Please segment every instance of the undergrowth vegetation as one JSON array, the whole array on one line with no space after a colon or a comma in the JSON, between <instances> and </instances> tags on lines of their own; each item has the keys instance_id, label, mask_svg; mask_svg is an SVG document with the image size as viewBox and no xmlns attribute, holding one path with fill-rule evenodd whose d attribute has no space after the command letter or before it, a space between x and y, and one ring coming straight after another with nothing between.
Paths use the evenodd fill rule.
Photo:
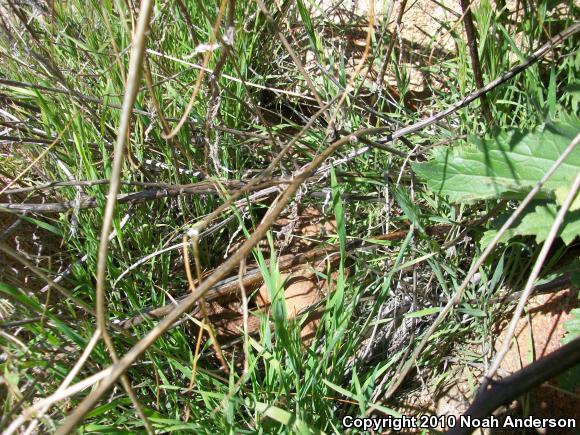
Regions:
<instances>
[{"instance_id":1,"label":"undergrowth vegetation","mask_svg":"<svg viewBox=\"0 0 580 435\"><path fill-rule=\"evenodd\" d=\"M403 415L413 406L430 408L433 398L468 369L473 393L497 351L497 321L511 318L518 292L529 295L537 286L571 288L578 283L578 264L580 148L574 148L580 128L580 93L577 8L572 1L503 2L477 1L468 8L478 40L466 38L460 3L410 2L352 2L184 0L153 2L141 75L130 76L142 6L139 1L82 0L21 2L10 0L0 3L0 349L1 429L11 433L56 431L87 397L97 400L74 425L82 432L342 433L342 416ZM116 177L112 159L121 137L126 138L119 192L104 257L99 248L110 181ZM134 359L124 369L135 398L119 382L103 393L97 386L113 376L109 368L118 358L127 355ZM173 307L187 302L191 306L155 340L136 350ZM297 275L311 282L306 301L291 305L284 291ZM459 104L478 88L473 69L480 69L485 85L513 69L515 73L466 105ZM228 299L205 289L207 306L195 309L191 295L214 277ZM127 133L121 129L128 83L138 84ZM506 231L500 230L536 186L538 191ZM97 318L102 309L112 346L102 339ZM579 334L577 309L568 326L570 342ZM261 224L268 230L260 243L247 244ZM537 184L565 153L567 157L540 188ZM247 255L226 270L227 260L245 248ZM98 282L105 286L105 304L99 307ZM97 272L99 258L106 260L104 281ZM316 228L308 234L297 231L305 221ZM528 57L550 41L555 43L533 58ZM550 236L560 210L564 221ZM229 321L224 311L248 321ZM237 337L222 337L225 326ZM475 43L476 63L469 54Z\"/></svg>"}]
</instances>

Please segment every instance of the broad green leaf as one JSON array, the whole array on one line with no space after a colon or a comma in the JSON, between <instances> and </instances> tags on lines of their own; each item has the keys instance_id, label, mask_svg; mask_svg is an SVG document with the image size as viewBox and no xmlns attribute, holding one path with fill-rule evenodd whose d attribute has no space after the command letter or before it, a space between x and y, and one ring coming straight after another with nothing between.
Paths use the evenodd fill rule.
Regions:
<instances>
[{"instance_id":1,"label":"broad green leaf","mask_svg":"<svg viewBox=\"0 0 580 435\"><path fill-rule=\"evenodd\" d=\"M517 236L535 236L537 242L539 243L545 240L553 224L559 208L556 204L543 201L537 205L531 210L523 215L523 217L515 222L512 228L508 229L500 240L500 242L505 242L511 238ZM580 210L575 210L566 214L558 234L567 245L571 243L580 233ZM498 230L494 229L485 232L480 242L481 246L487 246L496 234ZM502 224L507 215L503 215L494 225L497 229Z\"/></svg>"},{"instance_id":2,"label":"broad green leaf","mask_svg":"<svg viewBox=\"0 0 580 435\"><path fill-rule=\"evenodd\" d=\"M537 206L534 212L528 214L523 218L521 224L515 229L518 235L535 235L538 243L544 241L548 234L558 212L558 207L554 204L548 204L543 206ZM580 234L580 211L576 211L567 213L561 226L558 234L563 240L567 244L571 243L576 236Z\"/></svg>"},{"instance_id":3,"label":"broad green leaf","mask_svg":"<svg viewBox=\"0 0 580 435\"><path fill-rule=\"evenodd\" d=\"M452 202L472 202L479 199L488 199L506 196L522 197L537 183L558 158L580 130L580 120L574 116L552 123L547 123L535 131L524 133L514 130L500 133L491 139L474 139L472 144L464 145L453 148L439 147L435 149L433 159L427 162L413 164L413 170L433 191L449 197ZM549 196L562 185L569 185L580 169L580 146L576 148L568 157L545 184L542 189L544 196Z\"/></svg>"}]
</instances>

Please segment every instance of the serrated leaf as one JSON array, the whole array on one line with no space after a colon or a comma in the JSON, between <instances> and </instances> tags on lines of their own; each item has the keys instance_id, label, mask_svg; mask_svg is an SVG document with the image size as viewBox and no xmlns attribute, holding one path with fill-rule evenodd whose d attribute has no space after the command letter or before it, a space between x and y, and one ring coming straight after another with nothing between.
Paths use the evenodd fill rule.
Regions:
<instances>
[{"instance_id":1,"label":"serrated leaf","mask_svg":"<svg viewBox=\"0 0 580 435\"><path fill-rule=\"evenodd\" d=\"M548 204L543 206L537 206L534 212L528 214L523 218L521 223L516 229L517 233L521 235L534 235L538 243L543 242L546 238L553 224L559 208L554 204ZM569 212L566 214L558 234L567 245L571 243L580 233L580 209L579 211Z\"/></svg>"},{"instance_id":2,"label":"serrated leaf","mask_svg":"<svg viewBox=\"0 0 580 435\"><path fill-rule=\"evenodd\" d=\"M570 117L555 123L547 123L535 131L524 133L514 130L499 133L493 139L472 139L472 143L453 148L439 147L435 149L433 159L427 162L413 164L413 170L433 191L449 197L452 202L470 202L481 199L490 199L508 195L518 197L525 195L541 178L559 157L580 129L580 120L575 117ZM576 148L545 183L542 189L544 196L550 196L553 191L563 185L569 185L580 169L580 146Z\"/></svg>"},{"instance_id":3,"label":"serrated leaf","mask_svg":"<svg viewBox=\"0 0 580 435\"><path fill-rule=\"evenodd\" d=\"M524 212L522 217L515 222L513 226L506 231L500 240L500 243L505 242L511 238L517 236L534 236L539 244L545 240L553 224L559 208L556 204L543 201L534 203L537 204L532 208L527 208ZM571 243L580 233L580 209L566 214L558 234L567 245ZM485 231L480 241L481 246L486 247L497 233L496 229ZM495 228L499 228L510 214L508 213L499 218L494 224Z\"/></svg>"}]
</instances>

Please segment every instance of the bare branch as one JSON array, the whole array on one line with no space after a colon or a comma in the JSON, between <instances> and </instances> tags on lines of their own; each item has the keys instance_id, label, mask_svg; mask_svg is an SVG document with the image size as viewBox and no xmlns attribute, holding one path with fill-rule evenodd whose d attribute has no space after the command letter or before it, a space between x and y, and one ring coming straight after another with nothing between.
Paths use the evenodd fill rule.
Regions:
<instances>
[{"instance_id":1,"label":"bare branch","mask_svg":"<svg viewBox=\"0 0 580 435\"><path fill-rule=\"evenodd\" d=\"M145 190L140 192L121 194L116 195L116 201L120 204L135 204L168 197L174 197L184 195L216 195L218 192L214 185L208 182L204 182L190 185L171 185L167 184L166 187ZM74 209L84 209L95 208L99 206L99 201L97 197L83 197L78 202L74 200L57 203L0 203L0 209L24 212L53 213L59 213L68 211ZM257 190L264 189L286 182L285 180L271 180L253 187ZM235 189L241 189L249 184L239 181L233 181L224 184ZM264 195L270 195L273 191L267 190ZM250 189L245 189L244 192L252 191ZM74 183L67 183L67 185L74 185ZM93 183L96 184L106 184L104 183Z\"/></svg>"}]
</instances>

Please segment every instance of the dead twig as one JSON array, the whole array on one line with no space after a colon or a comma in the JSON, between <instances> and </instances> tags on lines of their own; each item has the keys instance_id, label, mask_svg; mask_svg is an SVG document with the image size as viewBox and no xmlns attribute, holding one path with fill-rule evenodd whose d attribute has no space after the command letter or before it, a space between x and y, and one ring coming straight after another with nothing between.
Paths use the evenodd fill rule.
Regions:
<instances>
[{"instance_id":1,"label":"dead twig","mask_svg":"<svg viewBox=\"0 0 580 435\"><path fill-rule=\"evenodd\" d=\"M116 195L116 202L120 204L136 204L159 199L171 197L176 197L184 195L214 195L218 194L217 189L209 182L202 182L197 184L187 185L170 185L168 184L164 187L149 189L138 192L120 194ZM95 208L99 206L99 199L96 197L85 197L78 200L73 200L55 203L0 203L0 209L22 212L49 213L60 213L75 209L84 209ZM244 194L254 189L247 188L248 183L242 181L233 181L225 183L225 185L234 189L244 189ZM287 181L283 180L273 179L253 187L257 190L268 188ZM75 184L82 185L107 184L99 182L97 183L89 182L85 184L81 183ZM66 186L72 186L76 183L70 182ZM21 191L29 188L17 189ZM273 193L268 191L267 195Z\"/></svg>"},{"instance_id":2,"label":"dead twig","mask_svg":"<svg viewBox=\"0 0 580 435\"><path fill-rule=\"evenodd\" d=\"M5 190L2 195L9 195L27 193L55 189L63 187L90 187L100 185L109 184L111 179L98 179L96 180L57 180L21 188ZM174 190L175 189L185 188L199 185L177 185L168 183L152 182L124 181L122 180L119 182L124 185Z\"/></svg>"}]
</instances>

